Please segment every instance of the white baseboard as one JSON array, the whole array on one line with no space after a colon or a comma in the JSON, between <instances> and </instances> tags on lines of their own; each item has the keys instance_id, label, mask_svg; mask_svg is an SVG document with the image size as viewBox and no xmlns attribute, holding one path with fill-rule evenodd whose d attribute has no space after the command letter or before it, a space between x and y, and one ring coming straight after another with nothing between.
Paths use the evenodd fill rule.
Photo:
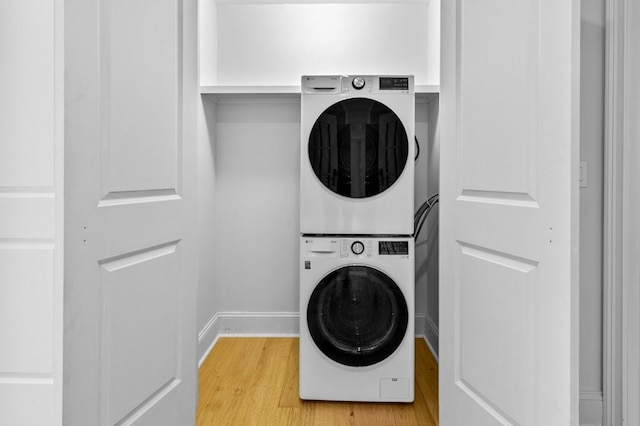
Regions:
<instances>
[{"instance_id":1,"label":"white baseboard","mask_svg":"<svg viewBox=\"0 0 640 426\"><path fill-rule=\"evenodd\" d=\"M197 353L199 362L199 366L203 363L220 336L299 336L299 312L220 312L215 314L199 332ZM416 313L415 318L415 336L424 337L432 352L437 356L433 349L433 343L427 339L434 332L426 330L430 322L425 313ZM437 329L435 340L437 346Z\"/></svg>"},{"instance_id":2,"label":"white baseboard","mask_svg":"<svg viewBox=\"0 0 640 426\"><path fill-rule=\"evenodd\" d=\"M200 332L198 338L198 352L199 366L203 363L220 336L299 336L299 316L298 312L220 312L215 314Z\"/></svg>"},{"instance_id":3,"label":"white baseboard","mask_svg":"<svg viewBox=\"0 0 640 426\"><path fill-rule=\"evenodd\" d=\"M438 344L438 331L434 324L426 313L416 313L415 328L415 335L419 338L421 337L424 341L437 362L438 362L438 356L437 352Z\"/></svg>"},{"instance_id":4,"label":"white baseboard","mask_svg":"<svg viewBox=\"0 0 640 426\"><path fill-rule=\"evenodd\" d=\"M436 361L438 361L439 343L439 333L438 328L430 317L427 314L425 317L425 332L424 334L427 345L431 351Z\"/></svg>"},{"instance_id":5,"label":"white baseboard","mask_svg":"<svg viewBox=\"0 0 640 426\"><path fill-rule=\"evenodd\" d=\"M580 391L579 412L579 422L580 426L602 426L603 422L603 395L601 391Z\"/></svg>"},{"instance_id":6,"label":"white baseboard","mask_svg":"<svg viewBox=\"0 0 640 426\"><path fill-rule=\"evenodd\" d=\"M218 319L218 314L216 313L207 323L198 334L197 353L198 367L200 367L212 349L216 342L219 335L217 327Z\"/></svg>"},{"instance_id":7,"label":"white baseboard","mask_svg":"<svg viewBox=\"0 0 640 426\"><path fill-rule=\"evenodd\" d=\"M423 337L425 336L426 314L427 313L416 313L415 316L415 336L418 337Z\"/></svg>"},{"instance_id":8,"label":"white baseboard","mask_svg":"<svg viewBox=\"0 0 640 426\"><path fill-rule=\"evenodd\" d=\"M218 330L220 334L227 335L299 335L299 312L220 312L218 315Z\"/></svg>"}]
</instances>

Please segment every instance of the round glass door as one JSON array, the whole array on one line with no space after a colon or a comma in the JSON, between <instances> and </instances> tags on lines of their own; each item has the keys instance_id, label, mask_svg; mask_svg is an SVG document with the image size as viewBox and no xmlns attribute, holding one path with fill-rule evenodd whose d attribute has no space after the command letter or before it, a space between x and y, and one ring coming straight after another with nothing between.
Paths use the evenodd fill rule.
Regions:
<instances>
[{"instance_id":1,"label":"round glass door","mask_svg":"<svg viewBox=\"0 0 640 426\"><path fill-rule=\"evenodd\" d=\"M308 146L309 160L317 178L329 189L339 195L351 198L363 198L375 196L385 191L397 181L405 167L408 157L409 144L406 131L398 116L385 105L375 100L363 98L352 98L337 103L325 110L316 121L311 131Z\"/></svg>"},{"instance_id":2,"label":"round glass door","mask_svg":"<svg viewBox=\"0 0 640 426\"><path fill-rule=\"evenodd\" d=\"M382 272L370 267L357 265L344 267L333 271L321 280L312 293L307 309L307 323L313 340L319 349L328 357L341 364L351 366L366 366L375 364L389 357L398 347L404 338L408 323L408 315L407 304L401 291L394 281Z\"/></svg>"}]
</instances>

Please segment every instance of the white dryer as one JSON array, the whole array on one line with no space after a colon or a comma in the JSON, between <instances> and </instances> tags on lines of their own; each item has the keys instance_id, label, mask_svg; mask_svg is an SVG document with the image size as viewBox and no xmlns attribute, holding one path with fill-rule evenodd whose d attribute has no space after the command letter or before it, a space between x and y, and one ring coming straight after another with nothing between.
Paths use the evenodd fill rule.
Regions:
<instances>
[{"instance_id":1,"label":"white dryer","mask_svg":"<svg viewBox=\"0 0 640 426\"><path fill-rule=\"evenodd\" d=\"M412 402L414 398L414 243L413 238L333 237L303 237L301 241L300 302L299 394L301 399L347 401Z\"/></svg>"},{"instance_id":2,"label":"white dryer","mask_svg":"<svg viewBox=\"0 0 640 426\"><path fill-rule=\"evenodd\" d=\"M303 76L301 83L301 210L300 225L302 234L350 234L409 235L413 234L414 194L414 167L415 97L413 76Z\"/></svg>"}]
</instances>

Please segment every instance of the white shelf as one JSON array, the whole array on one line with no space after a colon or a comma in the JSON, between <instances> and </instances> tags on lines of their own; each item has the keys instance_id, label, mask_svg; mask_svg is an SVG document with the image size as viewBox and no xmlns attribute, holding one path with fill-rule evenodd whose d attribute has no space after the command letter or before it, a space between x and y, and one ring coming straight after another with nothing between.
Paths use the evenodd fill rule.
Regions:
<instances>
[{"instance_id":1,"label":"white shelf","mask_svg":"<svg viewBox=\"0 0 640 426\"><path fill-rule=\"evenodd\" d=\"M218 4L245 4L249 5L264 4L268 5L287 4L310 4L308 3L319 4L327 3L336 4L351 4L366 3L371 4L382 3L389 4L420 3L428 4L431 0L315 0L311 1L307 0L214 0Z\"/></svg>"},{"instance_id":2,"label":"white shelf","mask_svg":"<svg viewBox=\"0 0 640 426\"><path fill-rule=\"evenodd\" d=\"M440 92L440 86L438 85L415 85L415 91L416 95L424 95L439 94Z\"/></svg>"},{"instance_id":3,"label":"white shelf","mask_svg":"<svg viewBox=\"0 0 640 426\"><path fill-rule=\"evenodd\" d=\"M273 86L267 85L239 85L237 86L218 85L214 86L201 86L200 91L201 94L225 95L226 94L250 94L254 95L259 94L300 94L300 86L292 85Z\"/></svg>"},{"instance_id":4,"label":"white shelf","mask_svg":"<svg viewBox=\"0 0 640 426\"><path fill-rule=\"evenodd\" d=\"M247 85L235 86L218 85L214 86L201 86L200 93L208 99L216 103L288 103L300 101L300 86L292 85L282 85L278 86L264 85L257 85L251 86ZM415 85L416 102L421 103L428 103L439 96L440 85Z\"/></svg>"},{"instance_id":5,"label":"white shelf","mask_svg":"<svg viewBox=\"0 0 640 426\"><path fill-rule=\"evenodd\" d=\"M219 85L213 86L200 86L200 93L203 95L211 95L222 98L235 97L300 97L300 86L292 85L239 85L235 86ZM416 85L415 90L416 96L420 98L425 97L429 98L433 95L438 95L440 90L440 85Z\"/></svg>"},{"instance_id":6,"label":"white shelf","mask_svg":"<svg viewBox=\"0 0 640 426\"><path fill-rule=\"evenodd\" d=\"M200 93L207 99L216 103L281 103L300 102L300 86L290 85L270 86L272 85L240 85L236 86L228 85L218 85L214 86L201 86Z\"/></svg>"}]
</instances>

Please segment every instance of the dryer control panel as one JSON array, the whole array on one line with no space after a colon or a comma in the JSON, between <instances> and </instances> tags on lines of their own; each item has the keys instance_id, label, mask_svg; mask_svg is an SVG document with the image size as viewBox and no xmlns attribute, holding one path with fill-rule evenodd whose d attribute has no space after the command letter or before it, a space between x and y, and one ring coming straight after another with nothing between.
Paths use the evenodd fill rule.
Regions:
<instances>
[{"instance_id":1,"label":"dryer control panel","mask_svg":"<svg viewBox=\"0 0 640 426\"><path fill-rule=\"evenodd\" d=\"M342 94L348 94L355 95L360 93L375 94L414 94L414 81L413 76L377 76L365 75L363 76L341 76Z\"/></svg>"},{"instance_id":2,"label":"dryer control panel","mask_svg":"<svg viewBox=\"0 0 640 426\"><path fill-rule=\"evenodd\" d=\"M396 90L407 91L410 89L409 84L409 77L379 77L379 86L380 90Z\"/></svg>"},{"instance_id":3,"label":"dryer control panel","mask_svg":"<svg viewBox=\"0 0 640 426\"><path fill-rule=\"evenodd\" d=\"M360 94L415 94L414 77L409 75L393 76L361 75L334 75L332 76L303 76L301 82L301 91L302 95L315 94L320 94L324 95L331 94L355 95Z\"/></svg>"}]
</instances>

